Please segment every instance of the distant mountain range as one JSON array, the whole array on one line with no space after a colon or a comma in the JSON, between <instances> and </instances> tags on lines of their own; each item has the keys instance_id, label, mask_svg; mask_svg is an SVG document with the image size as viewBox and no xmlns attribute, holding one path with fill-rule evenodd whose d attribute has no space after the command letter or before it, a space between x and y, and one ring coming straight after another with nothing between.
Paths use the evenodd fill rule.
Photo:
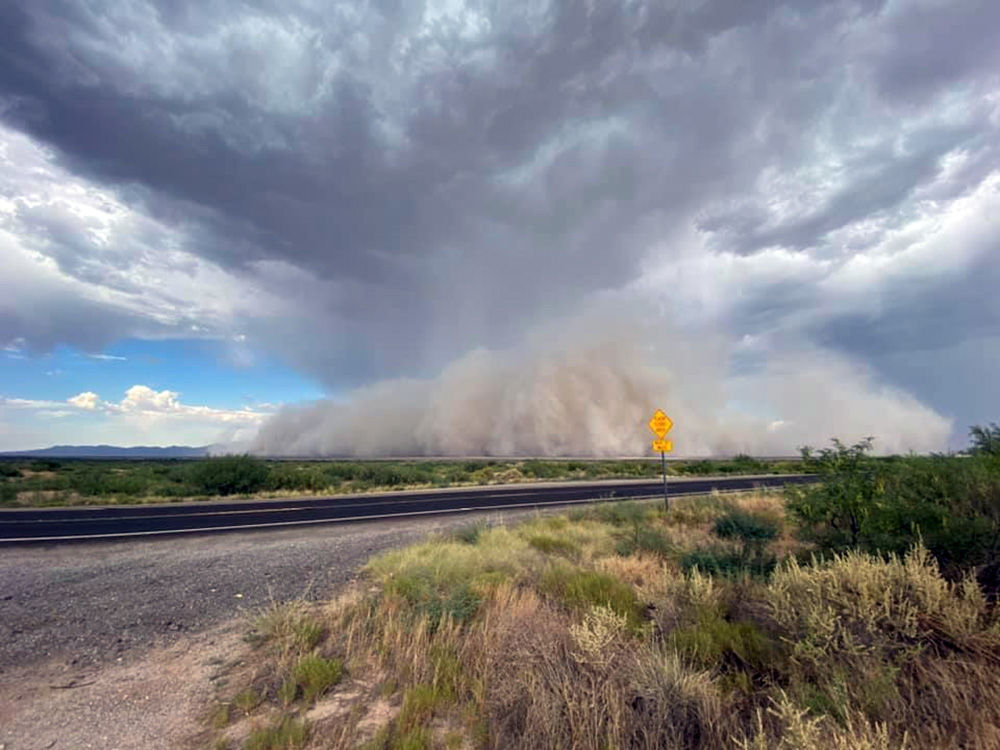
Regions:
<instances>
[{"instance_id":1,"label":"distant mountain range","mask_svg":"<svg viewBox=\"0 0 1000 750\"><path fill-rule=\"evenodd\" d=\"M106 445L84 445L80 446L58 445L47 448L30 450L1 452L0 456L12 457L55 458L131 458L135 459L148 458L197 458L209 455L211 446L192 447L188 446L144 446L126 447Z\"/></svg>"}]
</instances>

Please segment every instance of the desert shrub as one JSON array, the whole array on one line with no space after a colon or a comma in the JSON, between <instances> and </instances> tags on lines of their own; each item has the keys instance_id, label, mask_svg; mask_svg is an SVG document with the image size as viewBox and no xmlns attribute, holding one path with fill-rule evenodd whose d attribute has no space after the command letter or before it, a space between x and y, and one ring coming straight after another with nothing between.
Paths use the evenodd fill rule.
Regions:
<instances>
[{"instance_id":1,"label":"desert shrub","mask_svg":"<svg viewBox=\"0 0 1000 750\"><path fill-rule=\"evenodd\" d=\"M769 472L770 468L768 464L745 454L739 454L732 458L731 464L735 473L756 474Z\"/></svg>"},{"instance_id":2,"label":"desert shrub","mask_svg":"<svg viewBox=\"0 0 1000 750\"><path fill-rule=\"evenodd\" d=\"M697 570L704 574L723 577L736 577L749 571L748 565L741 553L721 546L700 547L685 554L680 558L680 564L683 571L687 573Z\"/></svg>"},{"instance_id":3,"label":"desert shrub","mask_svg":"<svg viewBox=\"0 0 1000 750\"><path fill-rule=\"evenodd\" d=\"M85 467L69 474L67 480L70 489L74 490L83 496L122 495L136 496L146 493L148 486L147 478L133 472L123 473L117 473L103 467Z\"/></svg>"},{"instance_id":4,"label":"desert shrub","mask_svg":"<svg viewBox=\"0 0 1000 750\"><path fill-rule=\"evenodd\" d=\"M0 505L12 505L16 504L18 494L18 490L17 486L9 481L0 482Z\"/></svg>"},{"instance_id":5,"label":"desert shrub","mask_svg":"<svg viewBox=\"0 0 1000 750\"><path fill-rule=\"evenodd\" d=\"M603 606L626 618L632 627L637 627L642 621L642 608L633 588L606 573L581 569L561 564L551 566L542 576L539 585L542 591L560 600L571 608L584 611L594 607Z\"/></svg>"},{"instance_id":6,"label":"desert shrub","mask_svg":"<svg viewBox=\"0 0 1000 750\"><path fill-rule=\"evenodd\" d=\"M15 464L0 460L0 478L19 478L23 476L21 471Z\"/></svg>"},{"instance_id":7,"label":"desert shrub","mask_svg":"<svg viewBox=\"0 0 1000 750\"><path fill-rule=\"evenodd\" d=\"M304 747L308 739L309 733L308 724L291 716L284 716L277 722L267 727L253 730L246 741L245 748L249 750L291 750Z\"/></svg>"},{"instance_id":8,"label":"desert shrub","mask_svg":"<svg viewBox=\"0 0 1000 750\"><path fill-rule=\"evenodd\" d=\"M672 557L676 551L673 545L667 537L658 530L636 524L629 535L619 540L615 547L619 555L627 556L640 552L646 552L664 558Z\"/></svg>"},{"instance_id":9,"label":"desert shrub","mask_svg":"<svg viewBox=\"0 0 1000 750\"><path fill-rule=\"evenodd\" d=\"M37 472L56 471L62 468L63 464L60 461L52 459L38 459L33 461L29 464L29 468L33 471Z\"/></svg>"},{"instance_id":10,"label":"desert shrub","mask_svg":"<svg viewBox=\"0 0 1000 750\"><path fill-rule=\"evenodd\" d=\"M645 522L655 511L648 507L635 502L627 501L614 503L603 503L596 506L592 509L593 517L600 521L618 526L641 524Z\"/></svg>"},{"instance_id":11,"label":"desert shrub","mask_svg":"<svg viewBox=\"0 0 1000 750\"><path fill-rule=\"evenodd\" d=\"M277 491L283 490L294 491L321 491L331 486L331 478L322 468L310 465L305 466L281 463L269 467L267 482L267 489Z\"/></svg>"},{"instance_id":12,"label":"desert shrub","mask_svg":"<svg viewBox=\"0 0 1000 750\"><path fill-rule=\"evenodd\" d=\"M921 640L933 640L937 633L944 633L951 641L960 642L983 629L987 612L985 597L974 581L967 580L959 584L948 583L941 575L934 560L923 546L917 545L903 558L892 556L886 561L856 551L836 556L829 562L803 566L791 559L775 572L765 592L771 616L785 634L798 660L818 665L838 656L874 655L884 662L913 653Z\"/></svg>"},{"instance_id":13,"label":"desert shrub","mask_svg":"<svg viewBox=\"0 0 1000 750\"><path fill-rule=\"evenodd\" d=\"M326 659L319 656L312 655L301 658L295 665L292 671L292 681L301 693L305 701L312 702L326 692L340 681L344 672L343 662L336 659Z\"/></svg>"},{"instance_id":14,"label":"desert shrub","mask_svg":"<svg viewBox=\"0 0 1000 750\"><path fill-rule=\"evenodd\" d=\"M190 482L201 491L207 494L225 495L251 493L266 489L269 477L269 467L265 461L248 455L234 455L204 459L194 464L189 469Z\"/></svg>"},{"instance_id":15,"label":"desert shrub","mask_svg":"<svg viewBox=\"0 0 1000 750\"><path fill-rule=\"evenodd\" d=\"M541 533L543 534L531 534L527 540L529 545L533 548L545 554L560 554L570 556L576 555L580 550L579 546L571 540L554 535Z\"/></svg>"},{"instance_id":16,"label":"desert shrub","mask_svg":"<svg viewBox=\"0 0 1000 750\"><path fill-rule=\"evenodd\" d=\"M545 461L535 459L524 462L521 468L522 473L526 476L538 479L543 479L558 478L565 475L565 465L560 462L550 461Z\"/></svg>"},{"instance_id":17,"label":"desert shrub","mask_svg":"<svg viewBox=\"0 0 1000 750\"><path fill-rule=\"evenodd\" d=\"M779 533L779 525L772 519L740 510L734 509L716 519L712 531L721 539L737 541L741 546L740 552L741 564L755 572L768 572L774 566L773 557L769 558L766 553L766 547Z\"/></svg>"},{"instance_id":18,"label":"desert shrub","mask_svg":"<svg viewBox=\"0 0 1000 750\"><path fill-rule=\"evenodd\" d=\"M896 458L878 461L867 455L872 446L870 439L849 447L835 440L834 447L813 455L807 448L802 451L811 468L821 476L819 485L787 489L788 509L798 519L802 535L826 552L842 552L854 548L877 553L904 553L919 536L950 578L957 579L976 566L996 566L1000 560L1000 460L990 456L960 457L941 456Z\"/></svg>"},{"instance_id":19,"label":"desert shrub","mask_svg":"<svg viewBox=\"0 0 1000 750\"><path fill-rule=\"evenodd\" d=\"M484 521L477 521L472 523L464 525L456 529L451 532L451 539L471 545L475 545L479 539L480 535L489 527Z\"/></svg>"},{"instance_id":20,"label":"desert shrub","mask_svg":"<svg viewBox=\"0 0 1000 750\"><path fill-rule=\"evenodd\" d=\"M764 670L775 649L766 635L755 623L748 621L731 621L724 618L716 611L704 610L695 624L675 629L668 636L668 643L675 649L705 668L718 668L722 666L741 669L748 668Z\"/></svg>"},{"instance_id":21,"label":"desert shrub","mask_svg":"<svg viewBox=\"0 0 1000 750\"><path fill-rule=\"evenodd\" d=\"M630 723L629 741L622 744L629 747L664 748L721 747L730 744L730 728L719 689L708 671L699 671L686 664L677 653L669 649L644 648L639 653L629 677L630 687L633 697L630 703L633 710Z\"/></svg>"},{"instance_id":22,"label":"desert shrub","mask_svg":"<svg viewBox=\"0 0 1000 750\"><path fill-rule=\"evenodd\" d=\"M312 652L321 642L327 634L327 627L318 617L311 606L303 600L294 600L286 602L272 604L254 620L251 640L258 643L267 644L271 652L277 655L280 661L287 662Z\"/></svg>"}]
</instances>

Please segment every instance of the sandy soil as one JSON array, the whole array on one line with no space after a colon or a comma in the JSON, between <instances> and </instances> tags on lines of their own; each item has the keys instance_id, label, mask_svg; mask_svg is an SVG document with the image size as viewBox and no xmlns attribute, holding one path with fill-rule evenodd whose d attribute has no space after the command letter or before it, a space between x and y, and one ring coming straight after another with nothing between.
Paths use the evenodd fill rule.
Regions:
<instances>
[{"instance_id":1,"label":"sandy soil","mask_svg":"<svg viewBox=\"0 0 1000 750\"><path fill-rule=\"evenodd\" d=\"M197 747L198 732L204 727L203 715L214 694L214 681L222 676L227 665L247 647L241 639L246 629L244 620L239 620L184 639L168 647L158 648L111 665L78 669L59 661L12 669L0 676L0 741L5 750L62 748L114 750Z\"/></svg>"}]
</instances>

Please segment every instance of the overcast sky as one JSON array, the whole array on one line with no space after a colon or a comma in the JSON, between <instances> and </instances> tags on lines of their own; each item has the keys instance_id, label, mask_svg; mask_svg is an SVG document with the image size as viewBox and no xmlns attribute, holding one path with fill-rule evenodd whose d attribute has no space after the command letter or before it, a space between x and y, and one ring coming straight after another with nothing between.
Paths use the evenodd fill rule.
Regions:
<instances>
[{"instance_id":1,"label":"overcast sky","mask_svg":"<svg viewBox=\"0 0 1000 750\"><path fill-rule=\"evenodd\" d=\"M714 426L710 434L688 432L689 451L723 450L738 411L742 445L775 447L882 428L865 419L881 418L893 449L961 447L970 424L1000 419L1000 4L993 0L573 2L322 2L310 0L34 0L0 7L0 450L64 443L201 443L248 439L281 406L325 396L353 405L423 382L409 397L426 401L477 355L543 372L581 362L571 350L537 342L579 340L579 321L615 318L617 327L593 325L602 341L640 336L630 355L602 349L612 371L645 356L670 369L671 388L650 387L660 405ZM560 396L527 378L487 409L511 409L523 392L590 403L601 389ZM337 409L312 428L341 435L326 447L345 450ZM744 437L758 423L785 437L765 444ZM617 451L629 438L605 448L586 441L552 449ZM536 425L526 448L550 450ZM295 427L286 408L272 437ZM402 447L427 451L444 445L439 438ZM580 429L607 429L603 414ZM717 383L709 398L692 380ZM476 438L475 449L511 448Z\"/></svg>"}]
</instances>

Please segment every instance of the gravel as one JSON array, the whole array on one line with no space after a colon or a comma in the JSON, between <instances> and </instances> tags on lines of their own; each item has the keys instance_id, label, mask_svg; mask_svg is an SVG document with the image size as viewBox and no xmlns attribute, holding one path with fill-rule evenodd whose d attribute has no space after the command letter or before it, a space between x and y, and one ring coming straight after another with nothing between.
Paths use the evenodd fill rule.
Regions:
<instances>
[{"instance_id":1,"label":"gravel","mask_svg":"<svg viewBox=\"0 0 1000 750\"><path fill-rule=\"evenodd\" d=\"M120 663L155 647L163 647L241 615L253 614L272 602L297 598L326 599L339 586L355 577L361 565L376 552L416 541L429 533L467 524L474 520L524 517L524 511L293 528L286 530L150 538L142 540L0 547L0 672L58 659L75 668Z\"/></svg>"}]
</instances>

